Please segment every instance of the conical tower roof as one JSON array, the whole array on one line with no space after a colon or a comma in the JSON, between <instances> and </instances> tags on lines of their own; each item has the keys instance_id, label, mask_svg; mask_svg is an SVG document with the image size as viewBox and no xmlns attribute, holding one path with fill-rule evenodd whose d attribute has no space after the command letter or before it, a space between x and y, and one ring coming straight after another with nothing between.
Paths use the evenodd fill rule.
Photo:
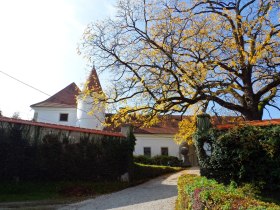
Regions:
<instances>
[{"instance_id":1,"label":"conical tower roof","mask_svg":"<svg viewBox=\"0 0 280 210\"><path fill-rule=\"evenodd\" d=\"M84 89L93 91L94 92L98 92L102 91L102 88L100 83L99 78L97 74L96 69L93 67L89 76L86 84L85 85Z\"/></svg>"}]
</instances>

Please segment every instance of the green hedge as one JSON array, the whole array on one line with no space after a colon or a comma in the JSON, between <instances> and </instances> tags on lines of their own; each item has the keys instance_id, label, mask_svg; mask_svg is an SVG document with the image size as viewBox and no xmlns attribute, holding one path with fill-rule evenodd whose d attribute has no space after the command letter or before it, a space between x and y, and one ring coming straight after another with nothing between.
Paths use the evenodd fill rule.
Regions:
<instances>
[{"instance_id":1,"label":"green hedge","mask_svg":"<svg viewBox=\"0 0 280 210\"><path fill-rule=\"evenodd\" d=\"M124 173L128 171L132 161L132 153L135 141L127 138L101 136L90 138L87 136L82 136L78 142L70 143L65 139L60 142L58 135L48 134L43 137L41 142L31 142L23 133L24 125L15 124L8 130L0 129L0 181L51 181L74 180L116 180Z\"/></svg>"},{"instance_id":2,"label":"green hedge","mask_svg":"<svg viewBox=\"0 0 280 210\"><path fill-rule=\"evenodd\" d=\"M259 127L253 126L243 126L224 131L211 130L207 132L197 132L195 138L195 143L197 150L198 157L201 168L201 175L209 178L213 178L220 182L228 184L232 180L239 184L246 183L252 183L255 185L268 189L275 190L280 188L280 126ZM211 157L207 156L203 148L204 141L210 143L212 147L212 152Z\"/></svg>"},{"instance_id":3,"label":"green hedge","mask_svg":"<svg viewBox=\"0 0 280 210\"><path fill-rule=\"evenodd\" d=\"M204 177L200 177L192 175L184 175L179 177L178 184L178 195L176 203L176 210L186 210L184 209L193 210L191 209L200 210L208 209L219 210L244 209L259 210L264 209L269 210L273 210L280 209L280 206L275 204L267 203L257 200L247 193L247 189L237 188L235 184L231 184L227 186L220 184L213 180L210 180Z\"/></svg>"},{"instance_id":4,"label":"green hedge","mask_svg":"<svg viewBox=\"0 0 280 210\"><path fill-rule=\"evenodd\" d=\"M169 156L159 155L153 157L149 157L142 155L138 155L140 156L134 156L134 162L145 164L154 165L171 166L181 166L182 164L182 163L177 157L173 156Z\"/></svg>"}]
</instances>

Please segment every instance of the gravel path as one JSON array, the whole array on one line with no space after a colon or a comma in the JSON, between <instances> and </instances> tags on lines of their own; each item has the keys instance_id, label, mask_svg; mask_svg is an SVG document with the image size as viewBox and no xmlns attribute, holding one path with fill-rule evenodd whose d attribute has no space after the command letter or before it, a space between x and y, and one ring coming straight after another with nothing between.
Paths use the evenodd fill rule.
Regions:
<instances>
[{"instance_id":1,"label":"gravel path","mask_svg":"<svg viewBox=\"0 0 280 210\"><path fill-rule=\"evenodd\" d=\"M122 210L170 210L174 209L177 192L177 181L179 176L184 173L195 174L199 174L198 168L193 168L177 173L170 175L163 176L149 181L149 182L117 192L97 197L98 198L86 200L78 203L68 205L59 209L64 210L103 210L107 209Z\"/></svg>"}]
</instances>

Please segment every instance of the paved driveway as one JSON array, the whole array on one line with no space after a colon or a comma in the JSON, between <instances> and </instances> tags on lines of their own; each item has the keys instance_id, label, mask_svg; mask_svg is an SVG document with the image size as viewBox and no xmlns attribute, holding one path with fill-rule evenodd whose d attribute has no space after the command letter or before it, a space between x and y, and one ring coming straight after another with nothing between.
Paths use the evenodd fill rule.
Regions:
<instances>
[{"instance_id":1,"label":"paved driveway","mask_svg":"<svg viewBox=\"0 0 280 210\"><path fill-rule=\"evenodd\" d=\"M163 176L149 181L141 185L125 189L121 191L110 194L100 196L94 199L87 200L77 203L68 205L59 209L64 210L92 210L96 209L101 210L110 209L121 210L170 210L174 209L175 205L175 201L177 196L177 181L179 176L184 173L189 173L198 174L199 172L198 168L191 168L191 169L170 175Z\"/></svg>"}]
</instances>

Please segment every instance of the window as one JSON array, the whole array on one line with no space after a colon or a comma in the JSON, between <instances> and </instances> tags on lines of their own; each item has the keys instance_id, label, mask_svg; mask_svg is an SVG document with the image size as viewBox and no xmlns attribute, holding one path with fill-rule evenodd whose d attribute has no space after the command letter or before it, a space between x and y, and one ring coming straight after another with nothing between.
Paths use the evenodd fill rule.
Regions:
<instances>
[{"instance_id":1,"label":"window","mask_svg":"<svg viewBox=\"0 0 280 210\"><path fill-rule=\"evenodd\" d=\"M161 147L161 155L163 155L168 156L168 147Z\"/></svg>"},{"instance_id":2,"label":"window","mask_svg":"<svg viewBox=\"0 0 280 210\"><path fill-rule=\"evenodd\" d=\"M67 122L68 120L68 114L64 113L61 113L60 116L59 121L62 121Z\"/></svg>"},{"instance_id":3,"label":"window","mask_svg":"<svg viewBox=\"0 0 280 210\"><path fill-rule=\"evenodd\" d=\"M150 157L151 157L151 148L149 147L144 147L144 155Z\"/></svg>"}]
</instances>

